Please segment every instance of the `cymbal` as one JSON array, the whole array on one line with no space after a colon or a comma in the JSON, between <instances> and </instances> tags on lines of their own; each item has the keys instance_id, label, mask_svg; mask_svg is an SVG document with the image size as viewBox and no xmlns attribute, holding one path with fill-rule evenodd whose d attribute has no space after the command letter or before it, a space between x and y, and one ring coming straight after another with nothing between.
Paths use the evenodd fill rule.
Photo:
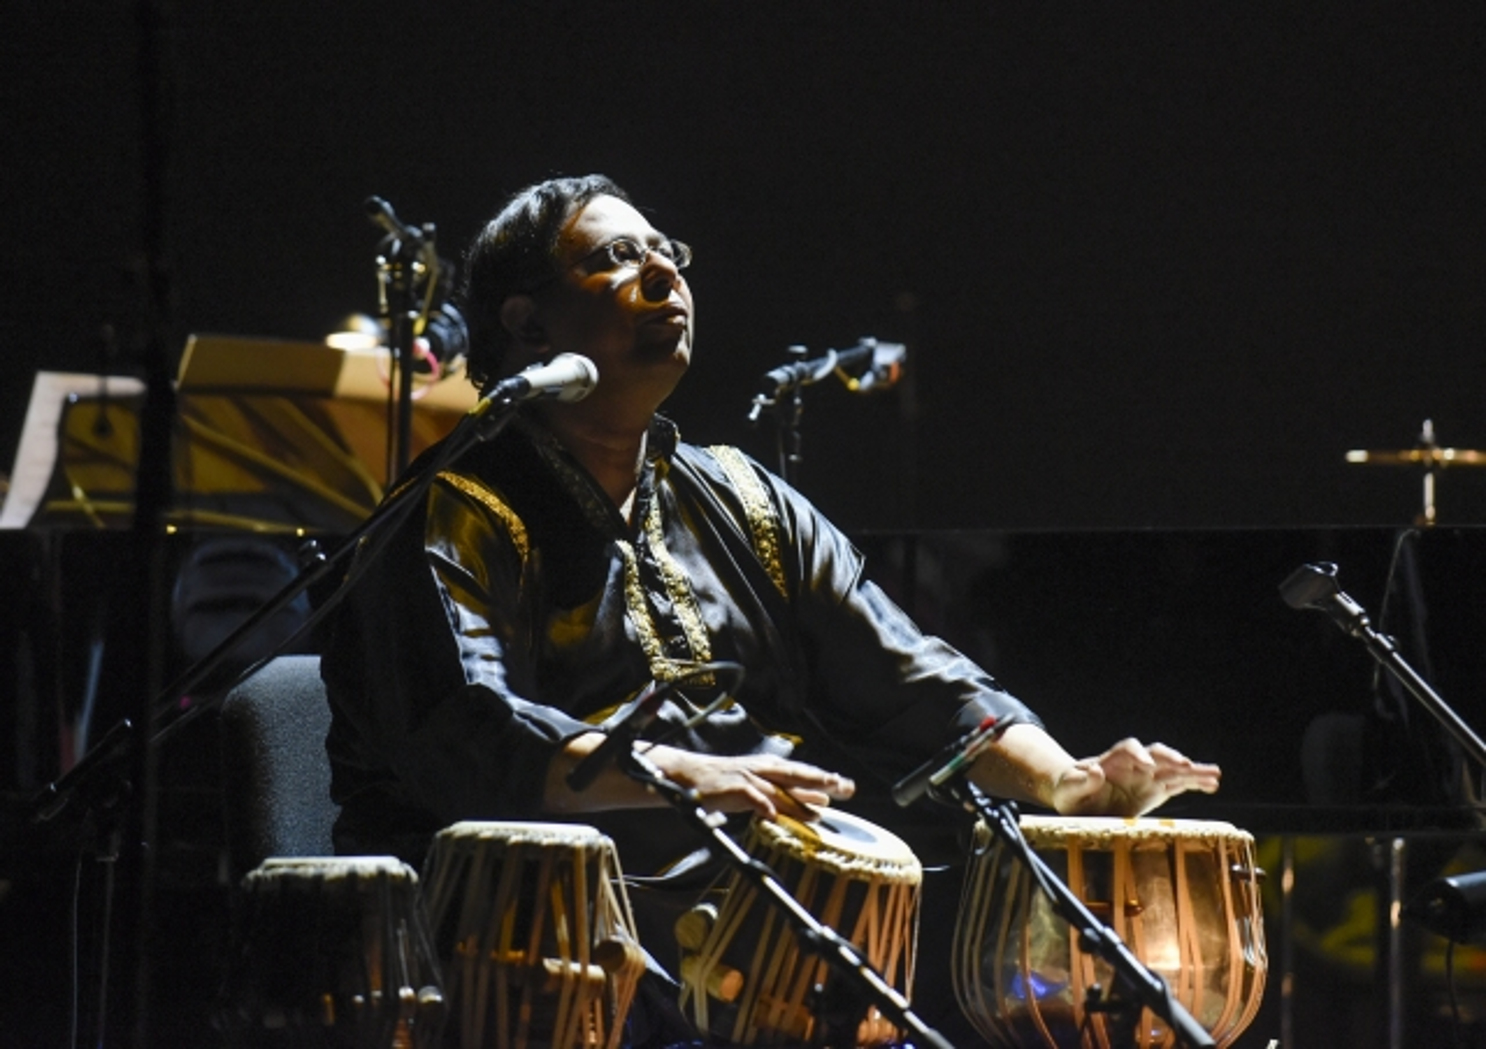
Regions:
<instances>
[{"instance_id":1,"label":"cymbal","mask_svg":"<svg viewBox=\"0 0 1486 1049\"><path fill-rule=\"evenodd\" d=\"M1349 450L1346 454L1346 461L1350 463L1377 465L1421 466L1432 469L1450 466L1486 466L1486 451L1435 447L1431 446L1400 450Z\"/></svg>"}]
</instances>

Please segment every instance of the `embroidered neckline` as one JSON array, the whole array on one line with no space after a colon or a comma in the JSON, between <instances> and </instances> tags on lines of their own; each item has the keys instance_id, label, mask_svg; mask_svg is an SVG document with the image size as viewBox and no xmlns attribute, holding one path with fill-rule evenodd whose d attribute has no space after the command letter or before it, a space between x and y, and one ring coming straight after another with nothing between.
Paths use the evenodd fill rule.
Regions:
<instances>
[{"instance_id":1,"label":"embroidered neckline","mask_svg":"<svg viewBox=\"0 0 1486 1049\"><path fill-rule=\"evenodd\" d=\"M589 474L540 421L521 412L515 423L531 442L541 460L552 470L579 506L590 525L613 541L623 562L626 611L655 680L673 680L694 669L695 663L711 661L711 643L699 603L688 577L666 547L657 484L666 474L680 436L672 421L656 415L648 432L645 464L638 479L634 507L640 523L633 529ZM640 563L636 543L646 543L691 654L687 659L674 659L665 653L665 645L640 576ZM697 676L698 685L707 683Z\"/></svg>"}]
</instances>

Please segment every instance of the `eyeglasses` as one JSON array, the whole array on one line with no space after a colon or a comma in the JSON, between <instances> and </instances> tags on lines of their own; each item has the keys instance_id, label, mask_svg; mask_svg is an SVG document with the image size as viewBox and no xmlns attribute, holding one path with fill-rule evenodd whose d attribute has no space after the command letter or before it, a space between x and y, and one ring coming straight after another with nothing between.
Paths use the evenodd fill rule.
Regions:
<instances>
[{"instance_id":1,"label":"eyeglasses","mask_svg":"<svg viewBox=\"0 0 1486 1049\"><path fill-rule=\"evenodd\" d=\"M580 265L599 255L606 256L611 266L638 269L647 261L650 254L655 253L672 264L678 270L686 268L692 262L692 252L689 246L676 240L666 239L655 245L647 245L630 238L622 237L608 243L578 260L573 266Z\"/></svg>"},{"instance_id":2,"label":"eyeglasses","mask_svg":"<svg viewBox=\"0 0 1486 1049\"><path fill-rule=\"evenodd\" d=\"M678 270L688 267L692 260L692 250L688 245L668 238L655 245L647 245L628 237L620 237L583 256L563 269L572 269L580 266L599 255L605 256L610 268L623 268L637 270L644 265L650 254L654 253L667 260ZM559 275L555 273L536 281L522 286L520 290L524 292L534 292L556 281Z\"/></svg>"}]
</instances>

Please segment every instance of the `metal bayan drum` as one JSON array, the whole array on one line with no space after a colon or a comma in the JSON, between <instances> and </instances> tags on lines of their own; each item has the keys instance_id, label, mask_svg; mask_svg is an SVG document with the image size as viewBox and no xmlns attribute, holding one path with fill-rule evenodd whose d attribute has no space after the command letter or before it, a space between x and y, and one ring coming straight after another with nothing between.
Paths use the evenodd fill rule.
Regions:
<instances>
[{"instance_id":1,"label":"metal bayan drum","mask_svg":"<svg viewBox=\"0 0 1486 1049\"><path fill-rule=\"evenodd\" d=\"M414 870L393 857L269 858L244 878L241 947L234 957L228 982L231 1005L222 1018L236 1045L299 1047L431 1047L437 1045L444 1014L438 969L429 938Z\"/></svg>"},{"instance_id":2,"label":"metal bayan drum","mask_svg":"<svg viewBox=\"0 0 1486 1049\"><path fill-rule=\"evenodd\" d=\"M449 999L448 1043L466 1047L618 1047L644 962L612 840L589 825L469 821L455 824L436 835L425 869L425 896Z\"/></svg>"},{"instance_id":3,"label":"metal bayan drum","mask_svg":"<svg viewBox=\"0 0 1486 1049\"><path fill-rule=\"evenodd\" d=\"M1166 981L1175 997L1221 1047L1231 1044L1256 1015L1268 970L1252 836L1225 823L1150 819L1022 817L1021 828L1030 845L1100 921L1113 928L1137 957ZM1075 933L1054 912L1027 872L982 822L976 828L975 849L966 877L955 936L952 970L956 996L964 1013L990 1042L1000 1046L1107 1047L1113 1045L1107 1016L1086 1010L1086 991L1096 983L1107 990L1112 986L1113 970L1078 947ZM1133 1047L1173 1047L1176 1036L1148 1010L1142 1010Z\"/></svg>"},{"instance_id":4,"label":"metal bayan drum","mask_svg":"<svg viewBox=\"0 0 1486 1049\"><path fill-rule=\"evenodd\" d=\"M743 844L751 856L771 868L794 897L821 922L852 943L884 980L907 997L913 980L922 867L910 849L896 836L862 819L828 807L816 822L804 824L783 816L776 821L754 819ZM736 1045L809 1042L817 1019L811 1011L813 989L826 980L827 964L801 950L788 919L751 884L734 872L727 877L721 907L704 900L678 921L676 932L682 951L682 1007L702 1030ZM873 1008L858 1029L857 1045L883 1045L896 1040L897 1030Z\"/></svg>"}]
</instances>

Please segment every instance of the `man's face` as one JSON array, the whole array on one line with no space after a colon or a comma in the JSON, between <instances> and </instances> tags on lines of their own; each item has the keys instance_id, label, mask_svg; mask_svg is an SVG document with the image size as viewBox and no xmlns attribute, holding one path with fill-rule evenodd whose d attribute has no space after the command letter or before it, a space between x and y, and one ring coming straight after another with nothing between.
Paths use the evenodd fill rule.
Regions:
<instances>
[{"instance_id":1,"label":"man's face","mask_svg":"<svg viewBox=\"0 0 1486 1049\"><path fill-rule=\"evenodd\" d=\"M687 283L671 260L653 250L637 265L616 263L605 248L622 239L651 249L667 242L634 207L616 198L600 195L581 208L568 222L559 237L556 251L561 276L540 296L537 317L552 353L571 352L590 357L600 372L599 390L613 393L639 385L656 397L656 405L668 395L689 364L692 344L693 303Z\"/></svg>"}]
</instances>

